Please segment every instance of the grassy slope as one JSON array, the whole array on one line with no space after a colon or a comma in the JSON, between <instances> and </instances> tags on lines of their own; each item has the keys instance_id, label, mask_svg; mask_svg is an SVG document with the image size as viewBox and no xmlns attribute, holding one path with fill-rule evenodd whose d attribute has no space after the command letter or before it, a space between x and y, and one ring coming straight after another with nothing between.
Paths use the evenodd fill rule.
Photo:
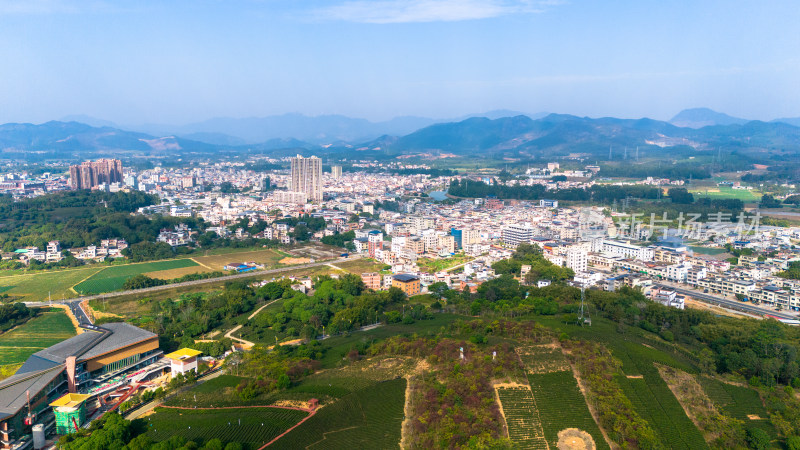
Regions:
<instances>
[{"instance_id":1,"label":"grassy slope","mask_svg":"<svg viewBox=\"0 0 800 450\"><path fill-rule=\"evenodd\" d=\"M0 336L0 365L23 363L31 354L55 344L75 335L75 329L65 312L61 310L55 309L48 312L44 312L39 316L32 319L26 323L5 333Z\"/></svg>"}]
</instances>

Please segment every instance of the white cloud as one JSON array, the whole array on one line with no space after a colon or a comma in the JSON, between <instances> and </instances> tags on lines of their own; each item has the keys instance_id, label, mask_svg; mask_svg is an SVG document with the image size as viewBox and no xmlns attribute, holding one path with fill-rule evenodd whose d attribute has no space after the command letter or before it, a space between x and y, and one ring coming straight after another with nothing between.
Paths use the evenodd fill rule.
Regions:
<instances>
[{"instance_id":1,"label":"white cloud","mask_svg":"<svg viewBox=\"0 0 800 450\"><path fill-rule=\"evenodd\" d=\"M350 0L338 5L322 8L313 12L314 18L322 20L345 21L363 23L386 24L395 23L446 22L485 19L514 14L527 14L544 12L548 7L563 3L560 0L396 0Z\"/></svg>"}]
</instances>

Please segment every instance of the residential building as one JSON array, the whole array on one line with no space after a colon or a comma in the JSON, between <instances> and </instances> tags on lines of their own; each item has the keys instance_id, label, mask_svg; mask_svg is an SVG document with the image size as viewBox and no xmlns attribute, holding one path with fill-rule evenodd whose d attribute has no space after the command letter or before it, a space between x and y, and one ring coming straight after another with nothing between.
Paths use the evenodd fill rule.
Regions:
<instances>
[{"instance_id":1,"label":"residential building","mask_svg":"<svg viewBox=\"0 0 800 450\"><path fill-rule=\"evenodd\" d=\"M370 273L362 273L361 277L367 289L376 290L374 291L380 290L381 286L381 275L375 272Z\"/></svg>"},{"instance_id":2,"label":"residential building","mask_svg":"<svg viewBox=\"0 0 800 450\"><path fill-rule=\"evenodd\" d=\"M411 274L399 274L393 276L391 284L392 287L397 287L403 291L408 297L419 295L421 291L421 282L418 276Z\"/></svg>"},{"instance_id":3,"label":"residential building","mask_svg":"<svg viewBox=\"0 0 800 450\"><path fill-rule=\"evenodd\" d=\"M502 229L502 239L504 243L510 246L515 247L521 243L528 243L532 241L537 230L528 224L523 224L521 225L508 225Z\"/></svg>"},{"instance_id":4,"label":"residential building","mask_svg":"<svg viewBox=\"0 0 800 450\"><path fill-rule=\"evenodd\" d=\"M123 183L123 170L121 161L116 159L101 159L96 161L85 161L78 165L72 165L69 170L70 174L70 187L75 190L82 189L91 189L102 184Z\"/></svg>"},{"instance_id":5,"label":"residential building","mask_svg":"<svg viewBox=\"0 0 800 450\"><path fill-rule=\"evenodd\" d=\"M310 201L315 202L322 202L323 196L322 163L320 159L315 156L307 158L297 155L297 157L291 159L291 176L290 187L292 191L305 193Z\"/></svg>"}]
</instances>

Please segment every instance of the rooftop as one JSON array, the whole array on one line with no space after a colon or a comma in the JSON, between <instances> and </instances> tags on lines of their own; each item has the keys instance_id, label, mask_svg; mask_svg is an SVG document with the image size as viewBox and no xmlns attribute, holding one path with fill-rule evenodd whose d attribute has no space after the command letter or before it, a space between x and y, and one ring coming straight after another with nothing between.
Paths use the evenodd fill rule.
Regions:
<instances>
[{"instance_id":1,"label":"rooftop","mask_svg":"<svg viewBox=\"0 0 800 450\"><path fill-rule=\"evenodd\" d=\"M167 358L173 360L181 360L186 359L200 355L203 352L188 348L183 348L171 353L164 356Z\"/></svg>"},{"instance_id":2,"label":"rooftop","mask_svg":"<svg viewBox=\"0 0 800 450\"><path fill-rule=\"evenodd\" d=\"M75 408L79 406L86 400L91 396L87 394L68 393L56 400L49 404L53 407L58 407Z\"/></svg>"}]
</instances>

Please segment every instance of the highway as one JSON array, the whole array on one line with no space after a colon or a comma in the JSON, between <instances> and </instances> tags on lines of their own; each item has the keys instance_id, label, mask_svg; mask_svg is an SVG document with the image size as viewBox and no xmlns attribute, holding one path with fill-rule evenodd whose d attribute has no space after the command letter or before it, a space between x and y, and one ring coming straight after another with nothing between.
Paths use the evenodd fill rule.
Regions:
<instances>
[{"instance_id":1,"label":"highway","mask_svg":"<svg viewBox=\"0 0 800 450\"><path fill-rule=\"evenodd\" d=\"M796 313L782 312L755 306L750 303L729 299L706 293L699 292L689 289L678 287L672 284L653 283L657 286L675 290L679 294L690 297L708 303L732 309L754 314L761 315L767 314L784 319L794 320L798 320L798 316Z\"/></svg>"},{"instance_id":2,"label":"highway","mask_svg":"<svg viewBox=\"0 0 800 450\"><path fill-rule=\"evenodd\" d=\"M80 307L80 303L84 301L105 298L110 298L134 294L143 294L183 287L194 286L262 276L303 269L356 260L363 258L363 255L352 255L322 262L317 262L259 271L255 271L213 278L183 282L134 290L118 291L103 294L84 296L53 302L68 305L80 323L92 323L84 310ZM50 302L23 302L28 306L35 307L47 306Z\"/></svg>"}]
</instances>

